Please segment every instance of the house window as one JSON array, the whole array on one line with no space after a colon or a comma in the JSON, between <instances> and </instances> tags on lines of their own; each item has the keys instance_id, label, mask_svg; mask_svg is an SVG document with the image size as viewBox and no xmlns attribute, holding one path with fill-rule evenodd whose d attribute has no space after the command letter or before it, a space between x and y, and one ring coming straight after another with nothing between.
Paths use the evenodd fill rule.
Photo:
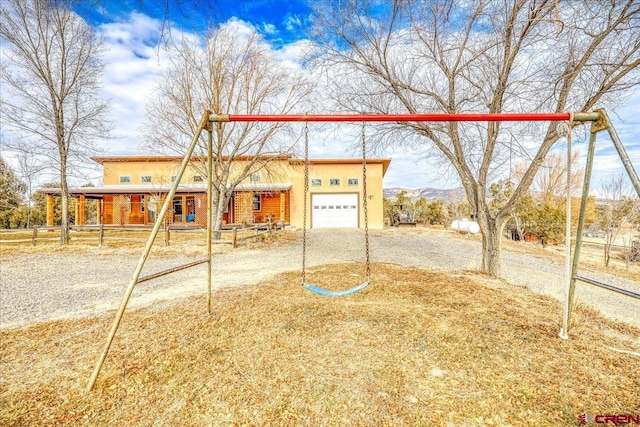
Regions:
<instances>
[{"instance_id":1,"label":"house window","mask_svg":"<svg viewBox=\"0 0 640 427\"><path fill-rule=\"evenodd\" d=\"M341 182L340 183L340 179L339 179L334 178L330 179L330 185L333 186L339 186Z\"/></svg>"},{"instance_id":2,"label":"house window","mask_svg":"<svg viewBox=\"0 0 640 427\"><path fill-rule=\"evenodd\" d=\"M141 182L144 183L151 183L152 181L152 177L150 176L141 176Z\"/></svg>"},{"instance_id":3,"label":"house window","mask_svg":"<svg viewBox=\"0 0 640 427\"><path fill-rule=\"evenodd\" d=\"M352 178L348 179L348 185L353 186L357 186L359 183L359 179L357 178Z\"/></svg>"},{"instance_id":4,"label":"house window","mask_svg":"<svg viewBox=\"0 0 640 427\"><path fill-rule=\"evenodd\" d=\"M259 173L252 173L250 176L250 181L253 182L257 182L261 181L261 177Z\"/></svg>"},{"instance_id":5,"label":"house window","mask_svg":"<svg viewBox=\"0 0 640 427\"><path fill-rule=\"evenodd\" d=\"M311 185L314 186L321 186L322 184L322 179L311 179Z\"/></svg>"},{"instance_id":6,"label":"house window","mask_svg":"<svg viewBox=\"0 0 640 427\"><path fill-rule=\"evenodd\" d=\"M183 218L182 217L183 210L182 209L182 196L175 196L173 200L173 205L174 221L178 222L182 222Z\"/></svg>"},{"instance_id":7,"label":"house window","mask_svg":"<svg viewBox=\"0 0 640 427\"><path fill-rule=\"evenodd\" d=\"M261 211L261 195L258 193L253 195L253 211Z\"/></svg>"},{"instance_id":8,"label":"house window","mask_svg":"<svg viewBox=\"0 0 640 427\"><path fill-rule=\"evenodd\" d=\"M145 211L145 195L141 195L141 200L140 211L143 212Z\"/></svg>"},{"instance_id":9,"label":"house window","mask_svg":"<svg viewBox=\"0 0 640 427\"><path fill-rule=\"evenodd\" d=\"M131 181L131 177L129 176L120 176L119 178L119 182L122 183L130 183Z\"/></svg>"},{"instance_id":10,"label":"house window","mask_svg":"<svg viewBox=\"0 0 640 427\"><path fill-rule=\"evenodd\" d=\"M203 182L204 180L202 176L200 175L194 175L193 177L193 181L194 183L199 182Z\"/></svg>"},{"instance_id":11,"label":"house window","mask_svg":"<svg viewBox=\"0 0 640 427\"><path fill-rule=\"evenodd\" d=\"M171 176L171 183L175 182L176 178L176 175L172 175L174 176Z\"/></svg>"}]
</instances>

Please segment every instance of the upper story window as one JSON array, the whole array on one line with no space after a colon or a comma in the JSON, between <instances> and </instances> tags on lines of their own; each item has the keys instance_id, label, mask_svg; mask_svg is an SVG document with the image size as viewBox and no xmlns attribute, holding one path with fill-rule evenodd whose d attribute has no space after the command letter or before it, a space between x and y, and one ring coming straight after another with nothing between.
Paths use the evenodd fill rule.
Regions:
<instances>
[{"instance_id":1,"label":"upper story window","mask_svg":"<svg viewBox=\"0 0 640 427\"><path fill-rule=\"evenodd\" d=\"M131 176L120 176L119 178L119 182L122 183L130 183L131 181Z\"/></svg>"},{"instance_id":2,"label":"upper story window","mask_svg":"<svg viewBox=\"0 0 640 427\"><path fill-rule=\"evenodd\" d=\"M349 179L348 180L348 185L352 186L353 185L358 185L359 183L359 179L357 178L351 178Z\"/></svg>"},{"instance_id":3,"label":"upper story window","mask_svg":"<svg viewBox=\"0 0 640 427\"><path fill-rule=\"evenodd\" d=\"M176 175L172 175L171 178L171 183L175 182L176 178Z\"/></svg>"},{"instance_id":4,"label":"upper story window","mask_svg":"<svg viewBox=\"0 0 640 427\"><path fill-rule=\"evenodd\" d=\"M336 178L332 178L331 180L330 178L330 185L333 186L339 186L341 184L341 180Z\"/></svg>"},{"instance_id":5,"label":"upper story window","mask_svg":"<svg viewBox=\"0 0 640 427\"><path fill-rule=\"evenodd\" d=\"M250 181L253 182L257 182L261 181L261 177L259 173L252 173L250 176Z\"/></svg>"},{"instance_id":6,"label":"upper story window","mask_svg":"<svg viewBox=\"0 0 640 427\"><path fill-rule=\"evenodd\" d=\"M152 177L150 176L141 176L141 182L144 183L151 183L152 181Z\"/></svg>"},{"instance_id":7,"label":"upper story window","mask_svg":"<svg viewBox=\"0 0 640 427\"><path fill-rule=\"evenodd\" d=\"M199 175L194 175L193 177L193 181L194 183L198 182L202 182L204 181L203 176Z\"/></svg>"},{"instance_id":8,"label":"upper story window","mask_svg":"<svg viewBox=\"0 0 640 427\"><path fill-rule=\"evenodd\" d=\"M314 186L321 186L322 184L322 179L311 179L311 185Z\"/></svg>"}]
</instances>

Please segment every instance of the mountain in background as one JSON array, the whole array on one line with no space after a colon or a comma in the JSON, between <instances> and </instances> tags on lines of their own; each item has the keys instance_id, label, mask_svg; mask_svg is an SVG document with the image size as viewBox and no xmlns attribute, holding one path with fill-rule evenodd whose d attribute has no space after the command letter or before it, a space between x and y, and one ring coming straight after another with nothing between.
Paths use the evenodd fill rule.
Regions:
<instances>
[{"instance_id":1,"label":"mountain in background","mask_svg":"<svg viewBox=\"0 0 640 427\"><path fill-rule=\"evenodd\" d=\"M439 189L427 187L416 189L412 189L396 187L383 189L383 197L394 201L400 192L405 191L414 201L424 197L429 202L434 200L457 201L463 200L465 197L465 193L463 187L459 187L454 189Z\"/></svg>"}]
</instances>

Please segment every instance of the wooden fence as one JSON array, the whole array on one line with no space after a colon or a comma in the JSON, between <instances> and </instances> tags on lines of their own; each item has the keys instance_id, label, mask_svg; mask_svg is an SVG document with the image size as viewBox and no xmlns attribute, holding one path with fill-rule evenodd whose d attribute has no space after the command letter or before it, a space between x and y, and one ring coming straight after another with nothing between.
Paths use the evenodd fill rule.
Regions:
<instances>
[{"instance_id":1,"label":"wooden fence","mask_svg":"<svg viewBox=\"0 0 640 427\"><path fill-rule=\"evenodd\" d=\"M90 226L70 226L70 242L93 242L101 248L107 241L118 242L137 242L144 244L148 238L149 229L138 227L118 227L99 225ZM214 233L219 233L220 238L212 240L214 244L229 244L236 248L240 245L251 240L255 241L261 236L284 230L284 222L276 222L247 225L240 225L225 229L214 231ZM30 243L33 247L40 243L59 241L61 228L57 227L35 227L31 230L21 229L0 229L0 245ZM164 246L170 246L172 241L176 242L193 241L206 230L198 228L186 228L168 226L164 228Z\"/></svg>"}]
</instances>

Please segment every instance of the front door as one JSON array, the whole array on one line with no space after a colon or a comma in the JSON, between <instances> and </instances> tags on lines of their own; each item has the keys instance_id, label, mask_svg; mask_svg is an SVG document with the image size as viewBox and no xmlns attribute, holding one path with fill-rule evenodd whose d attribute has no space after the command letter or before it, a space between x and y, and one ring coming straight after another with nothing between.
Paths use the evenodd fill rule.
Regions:
<instances>
[{"instance_id":1,"label":"front door","mask_svg":"<svg viewBox=\"0 0 640 427\"><path fill-rule=\"evenodd\" d=\"M185 216L186 222L195 222L196 214L196 200L194 196L187 196L186 199L186 207Z\"/></svg>"}]
</instances>

